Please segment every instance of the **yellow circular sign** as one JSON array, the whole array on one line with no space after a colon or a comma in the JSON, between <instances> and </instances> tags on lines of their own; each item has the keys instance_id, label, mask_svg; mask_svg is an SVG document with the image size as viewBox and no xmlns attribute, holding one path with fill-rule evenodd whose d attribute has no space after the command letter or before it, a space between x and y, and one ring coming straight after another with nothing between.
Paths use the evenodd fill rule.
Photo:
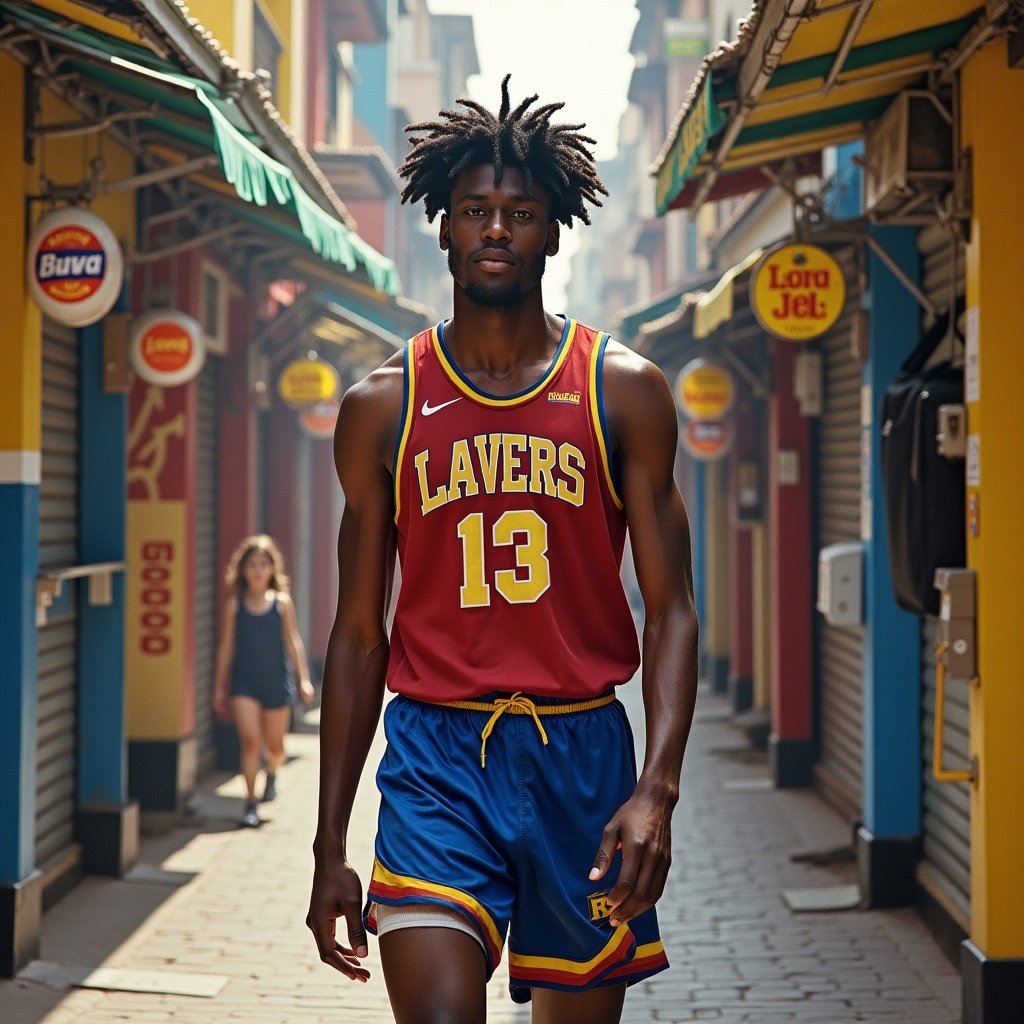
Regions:
<instances>
[{"instance_id":1,"label":"yellow circular sign","mask_svg":"<svg viewBox=\"0 0 1024 1024\"><path fill-rule=\"evenodd\" d=\"M298 409L309 407L334 397L338 390L340 382L336 371L333 366L323 361L307 359L300 359L289 363L282 372L278 382L278 388L281 398L288 406Z\"/></svg>"},{"instance_id":2,"label":"yellow circular sign","mask_svg":"<svg viewBox=\"0 0 1024 1024\"><path fill-rule=\"evenodd\" d=\"M750 288L751 302L754 314L765 329L784 340L802 342L818 337L834 325L842 312L846 295L845 279L838 263L827 251L816 246L803 244L790 244L775 250L767 255L755 270Z\"/></svg>"},{"instance_id":3,"label":"yellow circular sign","mask_svg":"<svg viewBox=\"0 0 1024 1024\"><path fill-rule=\"evenodd\" d=\"M695 359L685 365L676 378L676 398L685 416L695 420L714 420L724 416L732 406L734 398L734 388L732 376L727 370L704 359Z\"/></svg>"}]
</instances>

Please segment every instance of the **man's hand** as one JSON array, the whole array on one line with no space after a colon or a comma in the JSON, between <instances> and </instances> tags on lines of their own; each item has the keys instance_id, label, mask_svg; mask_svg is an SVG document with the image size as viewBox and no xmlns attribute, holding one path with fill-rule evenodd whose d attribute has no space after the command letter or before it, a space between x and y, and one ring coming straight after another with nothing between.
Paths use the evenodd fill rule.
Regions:
<instances>
[{"instance_id":1,"label":"man's hand","mask_svg":"<svg viewBox=\"0 0 1024 1024\"><path fill-rule=\"evenodd\" d=\"M603 878L609 869L616 849L622 849L622 862L618 878L608 897L612 910L610 922L613 927L629 921L651 907L662 895L671 861L671 820L674 800L647 794L639 787L618 810L603 830L601 842L589 878L594 881Z\"/></svg>"},{"instance_id":2,"label":"man's hand","mask_svg":"<svg viewBox=\"0 0 1024 1024\"><path fill-rule=\"evenodd\" d=\"M362 887L357 874L342 856L329 858L320 857L316 859L309 911L305 922L312 932L322 961L351 979L366 983L370 972L361 966L360 959L368 955L366 934L362 921ZM349 947L343 946L336 941L336 922L343 917L347 924Z\"/></svg>"}]
</instances>

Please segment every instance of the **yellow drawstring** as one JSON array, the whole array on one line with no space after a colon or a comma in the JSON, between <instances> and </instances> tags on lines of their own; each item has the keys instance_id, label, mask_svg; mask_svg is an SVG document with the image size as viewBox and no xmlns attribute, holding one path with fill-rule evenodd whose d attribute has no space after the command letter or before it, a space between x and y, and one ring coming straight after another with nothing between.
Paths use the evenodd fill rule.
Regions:
<instances>
[{"instance_id":1,"label":"yellow drawstring","mask_svg":"<svg viewBox=\"0 0 1024 1024\"><path fill-rule=\"evenodd\" d=\"M494 711L481 732L481 767L486 768L486 743L500 717L508 711L515 709L516 713L527 713L531 714L540 733L543 744L548 745L548 737L538 715L536 705L527 697L523 696L521 692L516 692L509 698L499 698L494 701Z\"/></svg>"}]
</instances>

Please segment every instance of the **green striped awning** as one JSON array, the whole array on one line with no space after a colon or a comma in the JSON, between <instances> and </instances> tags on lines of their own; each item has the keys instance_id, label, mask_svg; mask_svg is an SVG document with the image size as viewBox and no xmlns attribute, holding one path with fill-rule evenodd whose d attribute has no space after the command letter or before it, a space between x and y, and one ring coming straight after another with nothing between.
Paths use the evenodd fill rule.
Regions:
<instances>
[{"instance_id":1,"label":"green striped awning","mask_svg":"<svg viewBox=\"0 0 1024 1024\"><path fill-rule=\"evenodd\" d=\"M353 230L316 202L300 185L292 171L259 148L260 139L233 100L208 82L188 75L146 49L89 28L68 26L64 20L42 8L27 8L0 1L0 19L37 34L58 45L65 43L69 54L65 66L100 88L109 98L112 112L136 109L140 115L137 123L167 138L216 154L222 174L241 200L258 207L278 208L296 228L283 230L325 260L340 265L350 272L362 271L375 289L395 296L399 287L395 263L375 250Z\"/></svg>"}]
</instances>

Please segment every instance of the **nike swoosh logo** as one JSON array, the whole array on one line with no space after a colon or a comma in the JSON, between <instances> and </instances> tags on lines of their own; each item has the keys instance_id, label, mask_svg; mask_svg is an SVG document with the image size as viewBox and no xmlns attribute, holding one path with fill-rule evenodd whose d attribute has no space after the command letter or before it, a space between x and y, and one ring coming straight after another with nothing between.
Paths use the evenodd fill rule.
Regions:
<instances>
[{"instance_id":1,"label":"nike swoosh logo","mask_svg":"<svg viewBox=\"0 0 1024 1024\"><path fill-rule=\"evenodd\" d=\"M426 417L430 416L439 411L461 400L459 397L453 399L437 405L431 406L427 400L424 400L421 410L421 414Z\"/></svg>"}]
</instances>

